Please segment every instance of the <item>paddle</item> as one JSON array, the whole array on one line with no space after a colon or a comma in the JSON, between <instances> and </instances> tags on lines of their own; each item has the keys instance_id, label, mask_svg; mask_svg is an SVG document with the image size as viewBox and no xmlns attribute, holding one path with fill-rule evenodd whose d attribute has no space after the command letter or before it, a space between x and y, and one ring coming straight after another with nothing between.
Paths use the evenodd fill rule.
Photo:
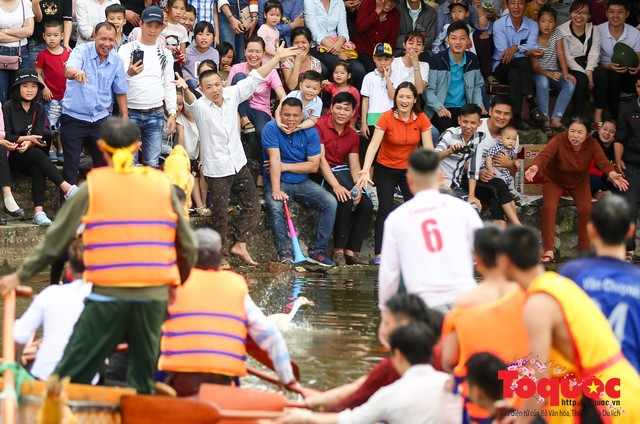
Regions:
<instances>
[{"instance_id":1,"label":"paddle","mask_svg":"<svg viewBox=\"0 0 640 424\"><path fill-rule=\"evenodd\" d=\"M246 345L247 353L259 362L264 365L275 372L275 368L273 364L266 351L262 350L252 338L248 335ZM291 361L291 364L295 378L299 381L299 368L295 362Z\"/></svg>"},{"instance_id":2,"label":"paddle","mask_svg":"<svg viewBox=\"0 0 640 424\"><path fill-rule=\"evenodd\" d=\"M15 349L13 329L15 318L16 295L23 297L30 297L32 293L32 288L27 286L19 286L14 290L9 291L4 297L3 336L3 357L6 362L15 362ZM16 397L8 394L15 394L16 386L15 388L14 374L12 370L6 369L3 374L3 379L5 383L3 393L4 393L3 410L3 422L7 424L11 424L15 423L16 417Z\"/></svg>"}]
</instances>

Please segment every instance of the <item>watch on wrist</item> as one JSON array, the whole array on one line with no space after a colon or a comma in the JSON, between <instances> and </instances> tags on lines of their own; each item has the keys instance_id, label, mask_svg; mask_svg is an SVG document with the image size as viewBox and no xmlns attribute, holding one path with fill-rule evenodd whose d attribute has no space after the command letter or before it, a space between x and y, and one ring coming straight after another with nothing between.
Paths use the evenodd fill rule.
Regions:
<instances>
[{"instance_id":1,"label":"watch on wrist","mask_svg":"<svg viewBox=\"0 0 640 424\"><path fill-rule=\"evenodd\" d=\"M257 16L253 16L250 18L254 21L255 21L259 18Z\"/></svg>"},{"instance_id":2,"label":"watch on wrist","mask_svg":"<svg viewBox=\"0 0 640 424\"><path fill-rule=\"evenodd\" d=\"M171 117L176 118L177 115L174 111L173 113L169 113L169 115L167 116Z\"/></svg>"}]
</instances>

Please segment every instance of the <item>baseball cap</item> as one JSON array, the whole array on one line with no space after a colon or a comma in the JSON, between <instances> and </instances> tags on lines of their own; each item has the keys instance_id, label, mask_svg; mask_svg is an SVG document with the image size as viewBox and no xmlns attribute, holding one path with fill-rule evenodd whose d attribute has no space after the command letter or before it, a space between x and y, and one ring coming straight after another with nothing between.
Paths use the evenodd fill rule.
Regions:
<instances>
[{"instance_id":1,"label":"baseball cap","mask_svg":"<svg viewBox=\"0 0 640 424\"><path fill-rule=\"evenodd\" d=\"M141 15L141 19L143 23L157 22L164 23L164 16L163 12L161 8L157 6L151 6L145 9L144 9Z\"/></svg>"},{"instance_id":2,"label":"baseball cap","mask_svg":"<svg viewBox=\"0 0 640 424\"><path fill-rule=\"evenodd\" d=\"M458 5L464 7L468 12L469 10L469 4L467 0L450 0L448 7L450 11L454 6Z\"/></svg>"},{"instance_id":3,"label":"baseball cap","mask_svg":"<svg viewBox=\"0 0 640 424\"><path fill-rule=\"evenodd\" d=\"M387 56L392 57L393 55L393 51L391 46L387 43L379 43L375 45L374 49L373 56Z\"/></svg>"}]
</instances>

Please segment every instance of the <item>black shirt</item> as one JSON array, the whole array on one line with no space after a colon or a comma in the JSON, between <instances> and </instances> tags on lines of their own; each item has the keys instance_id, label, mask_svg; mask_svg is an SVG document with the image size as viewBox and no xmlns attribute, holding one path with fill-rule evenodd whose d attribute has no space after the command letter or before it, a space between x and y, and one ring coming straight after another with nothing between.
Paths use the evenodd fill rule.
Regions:
<instances>
[{"instance_id":1,"label":"black shirt","mask_svg":"<svg viewBox=\"0 0 640 424\"><path fill-rule=\"evenodd\" d=\"M72 0L40 0L40 6L43 17L41 22L36 21L33 34L31 39L39 43L45 43L42 35L44 31L44 23L49 20L72 21L73 4Z\"/></svg>"},{"instance_id":2,"label":"black shirt","mask_svg":"<svg viewBox=\"0 0 640 424\"><path fill-rule=\"evenodd\" d=\"M128 11L132 11L140 15L145 8L145 4L143 0L121 0L121 5ZM128 35L134 27L127 21L123 28L123 34Z\"/></svg>"},{"instance_id":3,"label":"black shirt","mask_svg":"<svg viewBox=\"0 0 640 424\"><path fill-rule=\"evenodd\" d=\"M4 103L2 107L5 129L5 139L11 142L16 142L20 136L31 135L43 135L45 118L45 111L43 105L32 101L30 110L25 112L20 102L16 102L11 99Z\"/></svg>"}]
</instances>

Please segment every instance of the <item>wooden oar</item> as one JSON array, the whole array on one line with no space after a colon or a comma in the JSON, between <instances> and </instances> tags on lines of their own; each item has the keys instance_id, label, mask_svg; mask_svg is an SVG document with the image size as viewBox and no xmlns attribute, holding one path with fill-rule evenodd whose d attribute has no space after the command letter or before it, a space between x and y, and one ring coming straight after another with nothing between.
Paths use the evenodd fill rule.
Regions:
<instances>
[{"instance_id":1,"label":"wooden oar","mask_svg":"<svg viewBox=\"0 0 640 424\"><path fill-rule=\"evenodd\" d=\"M15 362L15 349L13 329L15 318L16 295L23 297L30 297L32 293L31 287L24 286L20 286L15 289L7 293L4 298L3 335L3 357L6 362ZM16 396L7 396L7 393L15 393L16 388L13 371L6 369L3 374L5 396L3 402L3 420L4 424L14 424L16 419Z\"/></svg>"},{"instance_id":2,"label":"wooden oar","mask_svg":"<svg viewBox=\"0 0 640 424\"><path fill-rule=\"evenodd\" d=\"M247 353L259 362L264 365L271 370L276 371L274 366L266 351L262 350L257 344L251 337L247 337L247 341L246 345ZM299 368L295 362L291 361L291 364L295 378L299 380L300 376L299 372Z\"/></svg>"},{"instance_id":3,"label":"wooden oar","mask_svg":"<svg viewBox=\"0 0 640 424\"><path fill-rule=\"evenodd\" d=\"M272 384L281 386L282 384L277 376L270 374L251 366L247 366L248 373L257 377ZM296 387L287 386L283 386L286 389L294 393L299 394L305 398L310 396L316 394L320 393L320 391L300 386ZM306 404L302 403L291 403L286 406L291 407L296 407L307 408Z\"/></svg>"}]
</instances>

